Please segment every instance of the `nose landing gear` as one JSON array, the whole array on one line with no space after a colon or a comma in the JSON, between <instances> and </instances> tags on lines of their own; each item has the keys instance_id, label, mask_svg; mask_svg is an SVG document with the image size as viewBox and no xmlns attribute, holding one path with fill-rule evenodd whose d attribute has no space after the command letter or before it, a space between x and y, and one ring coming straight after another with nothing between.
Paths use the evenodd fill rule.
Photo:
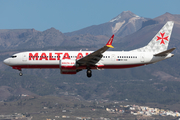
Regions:
<instances>
[{"instance_id":1,"label":"nose landing gear","mask_svg":"<svg viewBox=\"0 0 180 120\"><path fill-rule=\"evenodd\" d=\"M13 66L12 68L20 71L19 76L22 76L23 75L22 70L20 67L17 67Z\"/></svg>"},{"instance_id":2,"label":"nose landing gear","mask_svg":"<svg viewBox=\"0 0 180 120\"><path fill-rule=\"evenodd\" d=\"M92 72L91 69L87 69L87 77L91 78L90 77L92 76Z\"/></svg>"}]
</instances>

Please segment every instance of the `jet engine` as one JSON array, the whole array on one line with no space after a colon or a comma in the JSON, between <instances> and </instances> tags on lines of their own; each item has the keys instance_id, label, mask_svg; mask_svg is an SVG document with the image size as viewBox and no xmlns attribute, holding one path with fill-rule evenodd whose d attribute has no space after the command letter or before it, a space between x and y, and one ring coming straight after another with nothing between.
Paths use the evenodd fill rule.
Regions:
<instances>
[{"instance_id":1,"label":"jet engine","mask_svg":"<svg viewBox=\"0 0 180 120\"><path fill-rule=\"evenodd\" d=\"M62 60L60 60L59 63L60 68L61 72L61 74L76 74L77 72L77 67L76 60L66 59Z\"/></svg>"}]
</instances>

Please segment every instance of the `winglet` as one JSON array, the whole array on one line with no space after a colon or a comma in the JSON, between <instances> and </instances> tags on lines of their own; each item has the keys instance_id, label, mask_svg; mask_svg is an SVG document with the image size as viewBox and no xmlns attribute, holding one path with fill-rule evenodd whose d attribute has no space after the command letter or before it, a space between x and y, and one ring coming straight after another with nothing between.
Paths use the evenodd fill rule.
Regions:
<instances>
[{"instance_id":1,"label":"winglet","mask_svg":"<svg viewBox=\"0 0 180 120\"><path fill-rule=\"evenodd\" d=\"M106 45L108 47L114 48L112 45L113 40L114 36L114 33L111 38L109 40Z\"/></svg>"}]
</instances>

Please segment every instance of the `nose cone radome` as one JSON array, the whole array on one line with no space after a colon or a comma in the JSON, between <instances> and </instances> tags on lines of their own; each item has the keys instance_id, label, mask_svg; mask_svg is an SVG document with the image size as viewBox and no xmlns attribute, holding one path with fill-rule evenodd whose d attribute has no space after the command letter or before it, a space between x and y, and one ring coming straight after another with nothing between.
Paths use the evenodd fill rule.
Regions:
<instances>
[{"instance_id":1,"label":"nose cone radome","mask_svg":"<svg viewBox=\"0 0 180 120\"><path fill-rule=\"evenodd\" d=\"M9 65L9 59L6 59L2 62L4 62L4 64Z\"/></svg>"}]
</instances>

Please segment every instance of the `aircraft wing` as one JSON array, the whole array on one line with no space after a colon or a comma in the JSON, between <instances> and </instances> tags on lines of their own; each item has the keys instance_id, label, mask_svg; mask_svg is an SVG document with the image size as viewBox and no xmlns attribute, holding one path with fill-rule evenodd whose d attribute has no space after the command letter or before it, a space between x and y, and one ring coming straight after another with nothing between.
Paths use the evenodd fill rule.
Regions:
<instances>
[{"instance_id":1,"label":"aircraft wing","mask_svg":"<svg viewBox=\"0 0 180 120\"><path fill-rule=\"evenodd\" d=\"M113 34L112 36L104 47L101 48L96 51L95 51L92 53L78 60L77 61L77 62L80 66L85 65L87 66L94 65L103 57L102 53L103 53L111 47L112 48L114 48L112 45L113 40L114 36Z\"/></svg>"}]
</instances>

